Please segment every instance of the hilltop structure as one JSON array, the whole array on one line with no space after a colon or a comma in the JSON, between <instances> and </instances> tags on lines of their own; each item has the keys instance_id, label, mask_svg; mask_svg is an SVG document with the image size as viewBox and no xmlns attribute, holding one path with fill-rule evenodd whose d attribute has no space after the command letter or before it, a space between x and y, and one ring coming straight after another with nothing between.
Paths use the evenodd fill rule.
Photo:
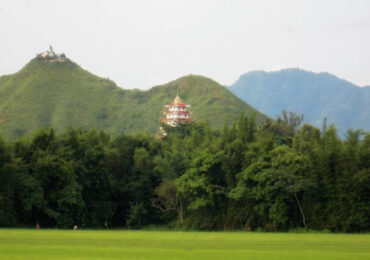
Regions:
<instances>
[{"instance_id":1,"label":"hilltop structure","mask_svg":"<svg viewBox=\"0 0 370 260\"><path fill-rule=\"evenodd\" d=\"M166 108L161 119L161 122L166 124L167 125L174 127L178 126L181 123L191 122L193 120L192 118L192 114L189 109L190 105L185 104L179 96L180 95L177 95L174 100L171 104L165 106Z\"/></svg>"},{"instance_id":2,"label":"hilltop structure","mask_svg":"<svg viewBox=\"0 0 370 260\"><path fill-rule=\"evenodd\" d=\"M56 54L53 49L52 46L49 46L49 49L44 52L38 54L37 57L39 59L51 62L64 62L66 61L66 57L65 54Z\"/></svg>"}]
</instances>

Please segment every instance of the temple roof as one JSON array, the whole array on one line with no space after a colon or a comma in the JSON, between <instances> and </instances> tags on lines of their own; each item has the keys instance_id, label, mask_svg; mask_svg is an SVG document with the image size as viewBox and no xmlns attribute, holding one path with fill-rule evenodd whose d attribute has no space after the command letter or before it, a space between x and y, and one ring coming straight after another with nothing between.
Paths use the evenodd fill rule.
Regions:
<instances>
[{"instance_id":1,"label":"temple roof","mask_svg":"<svg viewBox=\"0 0 370 260\"><path fill-rule=\"evenodd\" d=\"M179 96L178 94L177 94L173 102L175 104L184 104L182 100Z\"/></svg>"},{"instance_id":2,"label":"temple roof","mask_svg":"<svg viewBox=\"0 0 370 260\"><path fill-rule=\"evenodd\" d=\"M184 103L183 102L181 98L180 99L179 95L176 95L175 99L174 99L173 103L170 104L169 107L175 107L173 106L180 107L186 107L188 106Z\"/></svg>"}]
</instances>

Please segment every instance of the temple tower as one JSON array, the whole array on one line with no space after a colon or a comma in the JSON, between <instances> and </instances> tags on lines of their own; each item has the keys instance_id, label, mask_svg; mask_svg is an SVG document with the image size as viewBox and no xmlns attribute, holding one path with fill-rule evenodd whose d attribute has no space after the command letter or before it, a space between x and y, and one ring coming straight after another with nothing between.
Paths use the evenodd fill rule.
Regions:
<instances>
[{"instance_id":1,"label":"temple tower","mask_svg":"<svg viewBox=\"0 0 370 260\"><path fill-rule=\"evenodd\" d=\"M176 127L177 126L182 123L191 122L192 120L192 114L189 109L190 105L185 104L179 96L180 95L177 95L174 100L171 104L165 106L166 108L161 118L161 122L162 122L170 126Z\"/></svg>"}]
</instances>

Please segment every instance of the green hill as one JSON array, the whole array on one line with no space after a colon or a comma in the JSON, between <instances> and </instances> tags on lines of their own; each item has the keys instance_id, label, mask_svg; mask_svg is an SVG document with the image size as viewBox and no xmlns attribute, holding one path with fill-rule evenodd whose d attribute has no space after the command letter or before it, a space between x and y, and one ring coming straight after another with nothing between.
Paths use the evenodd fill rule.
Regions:
<instances>
[{"instance_id":1,"label":"green hill","mask_svg":"<svg viewBox=\"0 0 370 260\"><path fill-rule=\"evenodd\" d=\"M79 127L91 129L103 129L113 133L131 133L139 131L156 133L159 126L159 119L163 106L171 102L177 93L183 98L184 102L191 105L195 121L208 119L211 124L216 127L222 126L226 116L232 118L239 115L242 111L246 114L251 114L256 111L234 95L228 90L213 80L200 76L186 76L161 86L156 86L147 91L135 90L125 90L118 87L113 81L95 76L68 59L64 62L52 62L36 58L28 63L25 67L15 74L0 77L0 135L6 138L17 138L26 133L32 132L41 126L53 126L57 131L72 127ZM257 121L266 117L257 112Z\"/></svg>"}]
</instances>

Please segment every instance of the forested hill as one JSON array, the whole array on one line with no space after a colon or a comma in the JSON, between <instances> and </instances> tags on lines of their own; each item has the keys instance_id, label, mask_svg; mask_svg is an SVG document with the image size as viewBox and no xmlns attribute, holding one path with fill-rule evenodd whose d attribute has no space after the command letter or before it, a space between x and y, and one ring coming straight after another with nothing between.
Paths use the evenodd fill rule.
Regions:
<instances>
[{"instance_id":1,"label":"forested hill","mask_svg":"<svg viewBox=\"0 0 370 260\"><path fill-rule=\"evenodd\" d=\"M15 138L36 130L41 126L53 127L58 131L71 127L80 127L88 129L102 129L114 134L119 133L133 133L139 131L153 133L158 131L160 114L164 105L170 103L177 93L181 96L185 102L191 105L195 120L208 120L213 126L218 127L223 126L226 115L231 119L243 112L247 115L257 112L256 119L260 120L266 116L259 113L224 87L212 80L201 76L186 76L164 85L155 87L147 91L120 89L113 81L95 76L68 59L64 62L52 62L36 58L28 63L25 67L15 74L0 77L0 135L6 138Z\"/></svg>"},{"instance_id":2,"label":"forested hill","mask_svg":"<svg viewBox=\"0 0 370 260\"><path fill-rule=\"evenodd\" d=\"M301 114L304 114L306 121L318 127L321 126L324 117L328 118L329 123L334 123L338 130L340 135L343 135L347 129L351 128L355 129L360 128L370 130L370 87L359 87L349 82L327 73L315 73L298 69L283 69L285 70L271 72L259 71L255 71L244 74L230 88L231 91L258 110L272 117L274 117L281 114L282 110L286 110Z\"/></svg>"}]
</instances>

